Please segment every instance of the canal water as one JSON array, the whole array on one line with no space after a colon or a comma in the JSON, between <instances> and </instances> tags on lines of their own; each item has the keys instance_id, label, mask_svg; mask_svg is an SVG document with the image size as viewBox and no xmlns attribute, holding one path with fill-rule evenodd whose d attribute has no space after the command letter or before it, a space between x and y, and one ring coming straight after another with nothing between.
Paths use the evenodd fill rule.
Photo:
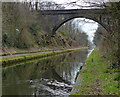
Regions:
<instances>
[{"instance_id":1,"label":"canal water","mask_svg":"<svg viewBox=\"0 0 120 97\"><path fill-rule=\"evenodd\" d=\"M74 52L60 55L54 56L40 60L39 59L31 62L25 62L20 65L14 64L13 63L13 67L7 68L2 70L2 91L3 95L31 95L35 96L40 95L69 95L74 85L78 74L85 62L87 58L89 51L85 50L81 50Z\"/></svg>"}]
</instances>

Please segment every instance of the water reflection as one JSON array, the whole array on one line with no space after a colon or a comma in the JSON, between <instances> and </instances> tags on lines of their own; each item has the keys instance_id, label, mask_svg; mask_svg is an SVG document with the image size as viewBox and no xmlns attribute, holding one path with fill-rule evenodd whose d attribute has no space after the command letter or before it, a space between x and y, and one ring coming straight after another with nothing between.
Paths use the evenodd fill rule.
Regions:
<instances>
[{"instance_id":1,"label":"water reflection","mask_svg":"<svg viewBox=\"0 0 120 97\"><path fill-rule=\"evenodd\" d=\"M6 69L2 71L2 89L3 95L68 95L70 92L72 88L72 86L75 82L77 76L80 69L84 63L87 57L88 51L86 50L81 50L76 52L75 52L57 56L54 56L50 58L42 60L35 61L30 63L27 63L27 62L20 66L18 66Z\"/></svg>"}]
</instances>

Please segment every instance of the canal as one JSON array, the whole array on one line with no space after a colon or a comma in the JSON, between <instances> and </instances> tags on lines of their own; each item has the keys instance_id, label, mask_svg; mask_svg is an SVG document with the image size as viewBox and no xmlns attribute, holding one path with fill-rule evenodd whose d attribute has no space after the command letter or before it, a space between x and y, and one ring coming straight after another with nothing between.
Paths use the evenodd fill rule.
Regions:
<instances>
[{"instance_id":1,"label":"canal","mask_svg":"<svg viewBox=\"0 0 120 97\"><path fill-rule=\"evenodd\" d=\"M89 51L87 50L81 50L77 51L65 54L54 56L40 60L39 59L31 62L25 62L21 64L23 65L18 65L18 66L14 64L13 67L7 68L2 70L2 91L3 95L43 95L69 95L74 85L78 74L85 62L87 58Z\"/></svg>"}]
</instances>

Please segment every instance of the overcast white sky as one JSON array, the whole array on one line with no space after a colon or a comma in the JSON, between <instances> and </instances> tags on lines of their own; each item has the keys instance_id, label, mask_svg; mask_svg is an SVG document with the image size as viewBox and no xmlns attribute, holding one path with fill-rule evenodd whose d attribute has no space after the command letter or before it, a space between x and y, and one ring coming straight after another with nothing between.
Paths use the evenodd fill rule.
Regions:
<instances>
[{"instance_id":1,"label":"overcast white sky","mask_svg":"<svg viewBox=\"0 0 120 97\"><path fill-rule=\"evenodd\" d=\"M79 28L78 29L83 31L84 32L88 35L88 40L91 42L93 42L94 36L94 34L98 28L98 23L92 20L81 18L77 18L73 20L72 24L73 24L77 25L75 26ZM88 23L85 22L88 21Z\"/></svg>"}]
</instances>

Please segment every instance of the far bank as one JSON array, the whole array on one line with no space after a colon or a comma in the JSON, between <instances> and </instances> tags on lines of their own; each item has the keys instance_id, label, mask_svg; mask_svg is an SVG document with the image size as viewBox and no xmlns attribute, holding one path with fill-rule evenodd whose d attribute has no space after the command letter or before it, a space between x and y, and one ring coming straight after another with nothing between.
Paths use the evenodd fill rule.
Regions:
<instances>
[{"instance_id":1,"label":"far bank","mask_svg":"<svg viewBox=\"0 0 120 97\"><path fill-rule=\"evenodd\" d=\"M20 55L19 54L16 56L11 56L4 58L3 57L0 61L2 61L3 64L11 63L23 61L30 60L38 58L41 58L50 56L60 54L66 53L78 50L82 49L86 49L89 47L83 47L79 48L76 48L68 49L53 51L39 52L34 53L30 54Z\"/></svg>"}]
</instances>

